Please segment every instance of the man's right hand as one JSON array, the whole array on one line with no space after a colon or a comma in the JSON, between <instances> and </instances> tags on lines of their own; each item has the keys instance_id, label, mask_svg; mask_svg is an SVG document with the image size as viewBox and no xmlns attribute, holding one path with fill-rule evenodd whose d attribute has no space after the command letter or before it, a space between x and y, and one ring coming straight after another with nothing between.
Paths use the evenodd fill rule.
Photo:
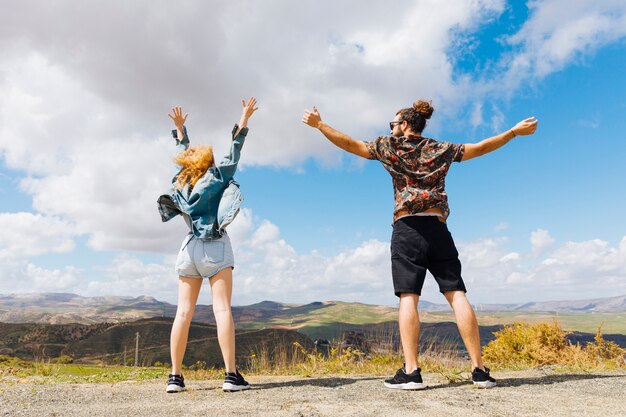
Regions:
<instances>
[{"instance_id":1,"label":"man's right hand","mask_svg":"<svg viewBox=\"0 0 626 417\"><path fill-rule=\"evenodd\" d=\"M302 120L302 122L310 126L315 128L319 128L322 121L321 122L321 117L319 111L314 105L312 113L311 111L307 109L304 114Z\"/></svg>"},{"instance_id":2,"label":"man's right hand","mask_svg":"<svg viewBox=\"0 0 626 417\"><path fill-rule=\"evenodd\" d=\"M176 127L182 131L182 129L189 113L186 113L183 117L182 114L182 107L178 106L172 108L172 114L168 114L168 118L169 116L173 121Z\"/></svg>"}]
</instances>

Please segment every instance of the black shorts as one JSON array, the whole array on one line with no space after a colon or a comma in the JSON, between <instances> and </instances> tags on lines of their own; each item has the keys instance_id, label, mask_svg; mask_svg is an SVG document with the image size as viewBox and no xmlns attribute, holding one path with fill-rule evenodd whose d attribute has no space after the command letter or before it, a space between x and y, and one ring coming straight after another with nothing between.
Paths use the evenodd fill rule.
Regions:
<instances>
[{"instance_id":1,"label":"black shorts","mask_svg":"<svg viewBox=\"0 0 626 417\"><path fill-rule=\"evenodd\" d=\"M437 216L408 216L399 219L394 223L391 241L391 252L392 274L395 294L399 297L401 293L414 293L420 295L424 282L427 270L431 272L437 282L442 293L449 291L467 291L461 276L461 265L456 247L446 224L440 221Z\"/></svg>"}]
</instances>

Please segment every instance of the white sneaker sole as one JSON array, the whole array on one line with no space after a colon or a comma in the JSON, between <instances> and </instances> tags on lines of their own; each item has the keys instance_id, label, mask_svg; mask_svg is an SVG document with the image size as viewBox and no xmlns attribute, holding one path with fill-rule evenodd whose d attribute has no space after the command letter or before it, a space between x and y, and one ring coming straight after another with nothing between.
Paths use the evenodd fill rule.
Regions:
<instances>
[{"instance_id":1,"label":"white sneaker sole","mask_svg":"<svg viewBox=\"0 0 626 417\"><path fill-rule=\"evenodd\" d=\"M496 386L497 384L496 382L488 381L473 381L473 384L479 388L491 388Z\"/></svg>"},{"instance_id":2,"label":"white sneaker sole","mask_svg":"<svg viewBox=\"0 0 626 417\"><path fill-rule=\"evenodd\" d=\"M384 383L385 387L392 389L414 390L419 390L427 388L426 384L412 382L400 384L391 384L386 382Z\"/></svg>"},{"instance_id":3,"label":"white sneaker sole","mask_svg":"<svg viewBox=\"0 0 626 417\"><path fill-rule=\"evenodd\" d=\"M185 388L174 384L169 384L171 385L167 385L166 392L169 393L175 393L185 391Z\"/></svg>"},{"instance_id":4,"label":"white sneaker sole","mask_svg":"<svg viewBox=\"0 0 626 417\"><path fill-rule=\"evenodd\" d=\"M229 383L224 383L223 386L223 391L226 392L234 392L246 390L250 389L250 385L237 385Z\"/></svg>"}]
</instances>

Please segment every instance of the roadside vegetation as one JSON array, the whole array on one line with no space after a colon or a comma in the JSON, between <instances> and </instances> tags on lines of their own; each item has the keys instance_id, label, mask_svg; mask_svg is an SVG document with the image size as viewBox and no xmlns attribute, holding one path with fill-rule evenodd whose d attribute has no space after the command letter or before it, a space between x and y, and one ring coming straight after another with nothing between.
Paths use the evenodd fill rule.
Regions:
<instances>
[{"instance_id":1,"label":"roadside vegetation","mask_svg":"<svg viewBox=\"0 0 626 417\"><path fill-rule=\"evenodd\" d=\"M603 339L600 327L594 341L583 345L570 343L557 320L549 323L536 323L516 322L495 333L495 339L486 345L483 350L485 362L493 370L517 370L541 367L550 367L558 372L593 372L626 368L626 350L614 343ZM293 375L307 377L315 377L323 375L365 375L386 376L402 366L402 357L398 347L392 343L393 334L368 342L368 353L352 346L346 346L345 341L330 343L322 348L306 349L297 342L288 347L273 348L269 345L258 346L239 367L248 375ZM52 360L30 362L12 357L0 355L0 381L18 383L23 381L47 383L62 382L106 382L141 381L166 377L170 365L158 362L153 367L142 367L74 364L71 357L65 355ZM438 373L451 382L469 379L469 359L455 347L439 341L422 348L420 363L423 373ZM186 379L222 379L224 370L207 367L206 363L200 361L183 369Z\"/></svg>"},{"instance_id":2,"label":"roadside vegetation","mask_svg":"<svg viewBox=\"0 0 626 417\"><path fill-rule=\"evenodd\" d=\"M557 365L565 368L586 371L622 368L626 368L626 350L615 343L604 339L600 327L597 331L594 342L587 343L583 345L570 343L566 338L567 334L560 326L556 320L550 323L543 323L531 324L520 322L504 327L501 331L495 333L496 338L483 348L484 360L498 368L521 369L536 367Z\"/></svg>"},{"instance_id":3,"label":"roadside vegetation","mask_svg":"<svg viewBox=\"0 0 626 417\"><path fill-rule=\"evenodd\" d=\"M88 382L105 382L138 381L160 378L165 374L163 368L155 367L134 367L95 365L91 365L68 363L59 363L53 360L45 361L27 361L13 357L0 355L0 379L3 383L12 382L38 382L42 383L57 382L81 383Z\"/></svg>"}]
</instances>

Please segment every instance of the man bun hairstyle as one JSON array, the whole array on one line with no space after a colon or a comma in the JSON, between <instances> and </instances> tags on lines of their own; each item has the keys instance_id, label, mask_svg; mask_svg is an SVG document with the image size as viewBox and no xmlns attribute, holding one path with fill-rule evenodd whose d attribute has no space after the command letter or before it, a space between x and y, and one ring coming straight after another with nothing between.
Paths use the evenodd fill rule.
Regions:
<instances>
[{"instance_id":1,"label":"man bun hairstyle","mask_svg":"<svg viewBox=\"0 0 626 417\"><path fill-rule=\"evenodd\" d=\"M399 110L396 114L400 114L400 121L407 121L412 131L421 133L424 129L426 125L426 120L430 119L434 111L432 106L432 102L420 99L413 103L412 107Z\"/></svg>"},{"instance_id":2,"label":"man bun hairstyle","mask_svg":"<svg viewBox=\"0 0 626 417\"><path fill-rule=\"evenodd\" d=\"M417 112L423 117L426 119L430 119L434 111L434 109L431 104L432 102L420 99L414 102L412 108Z\"/></svg>"}]
</instances>

